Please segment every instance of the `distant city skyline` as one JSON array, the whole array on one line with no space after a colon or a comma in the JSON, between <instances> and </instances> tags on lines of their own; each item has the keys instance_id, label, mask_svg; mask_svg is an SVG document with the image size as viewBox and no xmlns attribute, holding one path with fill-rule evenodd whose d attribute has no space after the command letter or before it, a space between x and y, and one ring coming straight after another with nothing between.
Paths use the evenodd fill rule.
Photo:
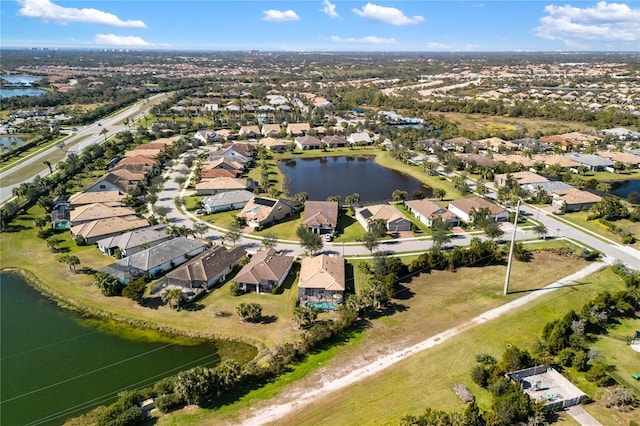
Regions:
<instances>
[{"instance_id":1,"label":"distant city skyline","mask_svg":"<svg viewBox=\"0 0 640 426\"><path fill-rule=\"evenodd\" d=\"M504 1L495 0L483 1L386 1L316 0L312 1L266 0L124 1L0 0L1 47L26 48L98 48L131 49L303 51L452 51L456 52L513 51L640 51L640 1L597 2L568 0Z\"/></svg>"}]
</instances>

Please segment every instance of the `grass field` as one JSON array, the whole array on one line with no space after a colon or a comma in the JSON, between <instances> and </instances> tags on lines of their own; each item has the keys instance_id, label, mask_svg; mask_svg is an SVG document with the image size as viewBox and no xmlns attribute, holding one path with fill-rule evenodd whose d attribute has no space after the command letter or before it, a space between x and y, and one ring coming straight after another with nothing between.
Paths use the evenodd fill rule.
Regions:
<instances>
[{"instance_id":1,"label":"grass field","mask_svg":"<svg viewBox=\"0 0 640 426\"><path fill-rule=\"evenodd\" d=\"M612 274L605 272L584 281L580 285L549 294L523 313L488 323L481 330L477 328L461 337L403 362L400 366L348 389L319 399L317 403L304 407L299 413L278 421L279 425L310 424L331 424L340 425L363 424L396 424L402 415L419 413L427 406L443 409L460 409L462 405L448 387L454 383L464 383L477 395L481 404L487 405L489 400L467 376L474 363L473 355L477 352L488 352L499 358L506 342L521 345L529 344L545 322L571 307L578 306L603 287ZM327 363L334 373L341 369L340 365L364 365L378 356L398 348L408 346L461 323L484 311L525 294L576 270L586 264L571 258L562 258L549 253L536 254L534 263L514 263L512 293L505 298L502 294L505 267L463 268L456 272L434 272L422 275L403 285L394 302L394 311L368 324L365 330L334 350L335 354ZM189 413L182 411L161 419L158 424L222 424L235 421L247 407L258 408L265 395L259 390L250 392L236 403L218 411L198 410ZM300 382L283 388L280 395L301 390L325 378L315 367ZM295 368L290 374L299 375L298 368L306 370L315 359L311 356L308 361ZM275 399L281 402L288 400L283 395ZM360 269L354 264L354 273Z\"/></svg>"},{"instance_id":2,"label":"grass field","mask_svg":"<svg viewBox=\"0 0 640 426\"><path fill-rule=\"evenodd\" d=\"M574 224L580 226L598 234L606 238L622 244L622 237L614 233L609 231L607 227L597 220L586 220L590 212L573 212L560 216L561 219L565 219ZM633 247L640 247L640 222L633 222L627 219L616 220L610 222L614 225L632 233L639 240L629 246Z\"/></svg>"},{"instance_id":3,"label":"grass field","mask_svg":"<svg viewBox=\"0 0 640 426\"><path fill-rule=\"evenodd\" d=\"M467 114L451 112L447 113L437 113L434 115L442 115L449 121L456 125L460 131L467 131L490 134L503 133L506 135L513 134L524 134L529 137L533 137L538 132L545 135L566 133L573 131L581 131L594 130L593 127L575 122L552 120L503 117L499 117L480 114ZM516 126L523 128L519 131Z\"/></svg>"}]
</instances>

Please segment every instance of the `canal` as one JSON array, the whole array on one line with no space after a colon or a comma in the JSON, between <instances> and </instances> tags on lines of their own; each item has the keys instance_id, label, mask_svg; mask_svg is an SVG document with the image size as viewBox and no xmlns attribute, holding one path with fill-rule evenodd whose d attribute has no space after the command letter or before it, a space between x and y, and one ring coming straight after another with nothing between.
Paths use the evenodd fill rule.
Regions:
<instances>
[{"instance_id":1,"label":"canal","mask_svg":"<svg viewBox=\"0 0 640 426\"><path fill-rule=\"evenodd\" d=\"M148 386L162 378L199 365L214 366L222 359L232 358L242 364L255 357L255 348L245 344L220 341L208 342L166 337L154 332L137 330L120 324L110 324L81 318L71 312L62 309L28 285L21 276L2 273L0 277L1 377L0 425L60 425L68 418L77 416L97 406L113 402L119 392Z\"/></svg>"}]
</instances>

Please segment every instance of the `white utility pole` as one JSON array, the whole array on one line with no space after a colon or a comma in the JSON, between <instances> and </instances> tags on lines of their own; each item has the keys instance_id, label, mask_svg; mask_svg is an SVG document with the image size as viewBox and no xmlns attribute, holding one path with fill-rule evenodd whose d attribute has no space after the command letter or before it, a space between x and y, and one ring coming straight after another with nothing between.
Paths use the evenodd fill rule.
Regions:
<instances>
[{"instance_id":1,"label":"white utility pole","mask_svg":"<svg viewBox=\"0 0 640 426\"><path fill-rule=\"evenodd\" d=\"M521 200L519 199L516 206L516 212L514 222L514 227L511 242L507 268L505 280L504 291L504 295L508 295L508 289L510 278L511 269L516 236L518 219Z\"/></svg>"}]
</instances>

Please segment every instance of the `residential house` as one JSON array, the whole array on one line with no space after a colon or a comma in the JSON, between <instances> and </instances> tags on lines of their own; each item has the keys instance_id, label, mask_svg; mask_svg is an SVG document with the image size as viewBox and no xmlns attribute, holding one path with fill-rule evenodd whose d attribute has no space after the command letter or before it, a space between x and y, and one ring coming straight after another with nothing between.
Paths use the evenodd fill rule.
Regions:
<instances>
[{"instance_id":1,"label":"residential house","mask_svg":"<svg viewBox=\"0 0 640 426\"><path fill-rule=\"evenodd\" d=\"M68 209L72 210L78 207L90 204L101 203L113 206L122 205L122 201L126 195L117 191L96 191L94 192L78 192L68 197L67 203Z\"/></svg>"},{"instance_id":2,"label":"residential house","mask_svg":"<svg viewBox=\"0 0 640 426\"><path fill-rule=\"evenodd\" d=\"M153 157L142 155L134 155L136 156L126 157L120 160L114 167L119 167L127 165L145 166L145 170L150 170L158 164L158 160Z\"/></svg>"},{"instance_id":3,"label":"residential house","mask_svg":"<svg viewBox=\"0 0 640 426\"><path fill-rule=\"evenodd\" d=\"M143 183L145 179L148 169L143 165L126 165L118 166L111 169L109 173L110 173L118 177L120 182L127 186L128 189L133 188Z\"/></svg>"},{"instance_id":4,"label":"residential house","mask_svg":"<svg viewBox=\"0 0 640 426\"><path fill-rule=\"evenodd\" d=\"M444 150L443 141L439 139L433 138L421 140L414 142L414 146L421 147L422 150L427 151L431 153L436 153L436 152Z\"/></svg>"},{"instance_id":5,"label":"residential house","mask_svg":"<svg viewBox=\"0 0 640 426\"><path fill-rule=\"evenodd\" d=\"M323 136L322 141L327 147L332 148L344 147L347 146L348 142L346 139L336 136Z\"/></svg>"},{"instance_id":6,"label":"residential house","mask_svg":"<svg viewBox=\"0 0 640 426\"><path fill-rule=\"evenodd\" d=\"M570 153L563 156L582 165L587 167L591 171L603 171L605 170L613 172L613 168L614 162L608 158L604 158L600 156L592 154ZM579 170L573 170L576 172Z\"/></svg>"},{"instance_id":7,"label":"residential house","mask_svg":"<svg viewBox=\"0 0 640 426\"><path fill-rule=\"evenodd\" d=\"M411 214L415 217L422 223L431 228L434 220L439 219L451 226L458 226L460 222L459 218L453 213L431 200L425 199L420 200L413 200L405 201L404 204Z\"/></svg>"},{"instance_id":8,"label":"residential house","mask_svg":"<svg viewBox=\"0 0 640 426\"><path fill-rule=\"evenodd\" d=\"M287 142L284 140L271 137L266 137L262 139L261 138L260 143L265 146L268 150L276 152L284 152L287 148Z\"/></svg>"},{"instance_id":9,"label":"residential house","mask_svg":"<svg viewBox=\"0 0 640 426\"><path fill-rule=\"evenodd\" d=\"M207 250L165 275L165 286L177 286L192 289L208 289L214 286L215 284L224 282L227 278L239 264L241 259L247 255L245 248L239 246L228 250L223 246L219 246Z\"/></svg>"},{"instance_id":10,"label":"residential house","mask_svg":"<svg viewBox=\"0 0 640 426\"><path fill-rule=\"evenodd\" d=\"M292 214L294 208L290 203L285 200L274 199L265 197L253 196L238 215L238 217L242 218L248 226L255 228L261 227L273 224Z\"/></svg>"},{"instance_id":11,"label":"residential house","mask_svg":"<svg viewBox=\"0 0 640 426\"><path fill-rule=\"evenodd\" d=\"M111 173L107 173L99 179L88 186L84 188L83 192L87 193L92 192L115 191L121 193L126 193L128 189L126 182L123 182L118 176Z\"/></svg>"},{"instance_id":12,"label":"residential house","mask_svg":"<svg viewBox=\"0 0 640 426\"><path fill-rule=\"evenodd\" d=\"M149 222L146 219L132 215L126 216L110 217L81 223L70 228L72 238L83 237L86 245L93 244L102 239L112 236L119 235L124 232L149 226Z\"/></svg>"},{"instance_id":13,"label":"residential house","mask_svg":"<svg viewBox=\"0 0 640 426\"><path fill-rule=\"evenodd\" d=\"M342 257L323 255L319 255L314 257L304 258L301 262L301 266L298 284L298 299L301 306L321 303L325 309L336 310L338 305L343 302L346 285L345 274L345 261Z\"/></svg>"},{"instance_id":14,"label":"residential house","mask_svg":"<svg viewBox=\"0 0 640 426\"><path fill-rule=\"evenodd\" d=\"M207 179L202 181L195 185L196 195L213 195L221 192L243 190L247 190L251 185L247 179L238 178L220 177L222 178Z\"/></svg>"},{"instance_id":15,"label":"residential house","mask_svg":"<svg viewBox=\"0 0 640 426\"><path fill-rule=\"evenodd\" d=\"M70 226L75 226L87 222L109 218L129 216L135 216L136 213L134 209L128 207L124 207L120 205L113 206L105 203L92 203L94 204L82 205L70 211Z\"/></svg>"},{"instance_id":16,"label":"residential house","mask_svg":"<svg viewBox=\"0 0 640 426\"><path fill-rule=\"evenodd\" d=\"M526 184L522 184L522 188L529 192L529 193L534 194L542 191L543 192L549 194L558 191L564 191L569 190L575 188L568 184L561 181L548 181L546 182L538 182Z\"/></svg>"},{"instance_id":17,"label":"residential house","mask_svg":"<svg viewBox=\"0 0 640 426\"><path fill-rule=\"evenodd\" d=\"M263 124L261 131L262 136L267 137L272 136L270 137L278 136L280 135L282 130L280 125L278 124Z\"/></svg>"},{"instance_id":18,"label":"residential house","mask_svg":"<svg viewBox=\"0 0 640 426\"><path fill-rule=\"evenodd\" d=\"M244 171L246 162L236 161L239 159L228 157L220 156L211 158L211 155L209 161L201 162L201 170L221 168L235 173L240 174Z\"/></svg>"},{"instance_id":19,"label":"residential house","mask_svg":"<svg viewBox=\"0 0 640 426\"><path fill-rule=\"evenodd\" d=\"M189 259L203 252L207 248L207 244L202 241L183 237L178 237L130 255L100 269L101 270L116 277L121 283L126 284L135 279L147 275L156 276L156 275L170 270L184 263Z\"/></svg>"},{"instance_id":20,"label":"residential house","mask_svg":"<svg viewBox=\"0 0 640 426\"><path fill-rule=\"evenodd\" d=\"M464 152L469 149L470 146L472 146L472 140L468 138L464 137L457 137L455 138L445 139L443 142L443 146L451 147L459 152Z\"/></svg>"},{"instance_id":21,"label":"residential house","mask_svg":"<svg viewBox=\"0 0 640 426\"><path fill-rule=\"evenodd\" d=\"M598 152L599 157L600 156L614 161L614 167L616 162L624 164L628 168L633 169L640 168L640 155L636 155L631 153L626 152L608 151L602 151Z\"/></svg>"},{"instance_id":22,"label":"residential house","mask_svg":"<svg viewBox=\"0 0 640 426\"><path fill-rule=\"evenodd\" d=\"M240 209L244 207L255 194L245 190L235 190L222 192L207 197L201 202L207 214L211 214L216 212L234 210Z\"/></svg>"},{"instance_id":23,"label":"residential house","mask_svg":"<svg viewBox=\"0 0 640 426\"><path fill-rule=\"evenodd\" d=\"M241 126L238 132L239 136L244 136L248 138L256 138L262 135L259 126L255 125L248 125L246 126Z\"/></svg>"},{"instance_id":24,"label":"residential house","mask_svg":"<svg viewBox=\"0 0 640 426\"><path fill-rule=\"evenodd\" d=\"M98 249L102 252L110 256L114 256L117 249L122 257L128 256L150 247L160 244L173 238L167 231L166 225L162 224L154 226L146 227L123 233L118 235L108 237L97 241Z\"/></svg>"},{"instance_id":25,"label":"residential house","mask_svg":"<svg viewBox=\"0 0 640 426\"><path fill-rule=\"evenodd\" d=\"M221 136L220 136L213 130L200 130L195 133L194 138L195 139L205 144L207 144L215 142L219 142L221 140Z\"/></svg>"},{"instance_id":26,"label":"residential house","mask_svg":"<svg viewBox=\"0 0 640 426\"><path fill-rule=\"evenodd\" d=\"M355 145L371 145L373 142L370 136L367 132L357 132L350 134L347 138L347 140L350 144Z\"/></svg>"},{"instance_id":27,"label":"residential house","mask_svg":"<svg viewBox=\"0 0 640 426\"><path fill-rule=\"evenodd\" d=\"M469 169L473 169L477 166L486 167L491 167L495 165L496 161L484 155L478 154L468 153L470 154L456 154L457 157L461 159L465 167Z\"/></svg>"},{"instance_id":28,"label":"residential house","mask_svg":"<svg viewBox=\"0 0 640 426\"><path fill-rule=\"evenodd\" d=\"M640 132L634 131L624 128L614 128L608 129L601 130L601 133L605 135L609 135L618 140L629 140L640 139Z\"/></svg>"},{"instance_id":29,"label":"residential house","mask_svg":"<svg viewBox=\"0 0 640 426\"><path fill-rule=\"evenodd\" d=\"M473 222L475 214L482 209L487 209L490 217L497 222L505 221L509 221L509 213L507 210L480 197L474 197L455 200L449 203L448 209L463 221L467 223Z\"/></svg>"},{"instance_id":30,"label":"residential house","mask_svg":"<svg viewBox=\"0 0 640 426\"><path fill-rule=\"evenodd\" d=\"M408 219L393 206L386 204L380 204L357 208L355 211L355 217L365 230L369 231L373 222L382 221L386 224L386 230L391 232L406 231L410 231L412 228L412 222Z\"/></svg>"},{"instance_id":31,"label":"residential house","mask_svg":"<svg viewBox=\"0 0 640 426\"><path fill-rule=\"evenodd\" d=\"M547 168L551 166L559 167L561 169L566 170L577 169L581 164L564 156L560 155L547 155L540 154L532 156L532 159L536 162L545 164Z\"/></svg>"},{"instance_id":32,"label":"residential house","mask_svg":"<svg viewBox=\"0 0 640 426\"><path fill-rule=\"evenodd\" d=\"M270 248L259 252L252 256L249 262L239 271L233 280L241 285L245 292L270 293L275 289L281 286L289 273L293 264L294 257L278 254L274 248Z\"/></svg>"},{"instance_id":33,"label":"residential house","mask_svg":"<svg viewBox=\"0 0 640 426\"><path fill-rule=\"evenodd\" d=\"M509 141L504 140L500 138L494 137L483 139L476 141L480 144L484 145L486 149L496 152L501 152L513 150L517 150L519 147L516 143Z\"/></svg>"},{"instance_id":34,"label":"residential house","mask_svg":"<svg viewBox=\"0 0 640 426\"><path fill-rule=\"evenodd\" d=\"M602 197L587 191L572 188L565 190L558 190L551 192L552 198L552 206L561 211L568 212L584 210L590 209L593 205L602 200Z\"/></svg>"},{"instance_id":35,"label":"residential house","mask_svg":"<svg viewBox=\"0 0 640 426\"><path fill-rule=\"evenodd\" d=\"M306 135L308 136L299 136L294 139L295 143L298 148L302 150L315 149L320 149L322 145L322 141L318 138L314 136Z\"/></svg>"},{"instance_id":36,"label":"residential house","mask_svg":"<svg viewBox=\"0 0 640 426\"><path fill-rule=\"evenodd\" d=\"M494 181L497 186L507 186L509 178L513 180L511 181L519 186L531 184L535 185L535 184L543 182L547 182L550 180L534 172L526 171L518 172L503 174L498 174L494 176Z\"/></svg>"},{"instance_id":37,"label":"residential house","mask_svg":"<svg viewBox=\"0 0 640 426\"><path fill-rule=\"evenodd\" d=\"M503 162L506 164L519 164L526 168L532 168L537 162L530 157L525 155L515 154L507 154L493 153L492 156L493 160L497 162Z\"/></svg>"},{"instance_id":38,"label":"residential house","mask_svg":"<svg viewBox=\"0 0 640 426\"><path fill-rule=\"evenodd\" d=\"M227 170L222 168L202 169L201 167L201 180L208 180L212 179L225 177L226 178L236 178L242 175L240 171L235 171Z\"/></svg>"},{"instance_id":39,"label":"residential house","mask_svg":"<svg viewBox=\"0 0 640 426\"><path fill-rule=\"evenodd\" d=\"M321 234L333 234L337 228L338 218L339 206L337 201L306 201L304 205L304 210L302 223L308 228L310 228L314 233Z\"/></svg>"},{"instance_id":40,"label":"residential house","mask_svg":"<svg viewBox=\"0 0 640 426\"><path fill-rule=\"evenodd\" d=\"M306 135L309 131L310 127L309 123L289 123L287 126L286 130L286 134L291 136L295 138L295 137L302 136Z\"/></svg>"}]
</instances>

